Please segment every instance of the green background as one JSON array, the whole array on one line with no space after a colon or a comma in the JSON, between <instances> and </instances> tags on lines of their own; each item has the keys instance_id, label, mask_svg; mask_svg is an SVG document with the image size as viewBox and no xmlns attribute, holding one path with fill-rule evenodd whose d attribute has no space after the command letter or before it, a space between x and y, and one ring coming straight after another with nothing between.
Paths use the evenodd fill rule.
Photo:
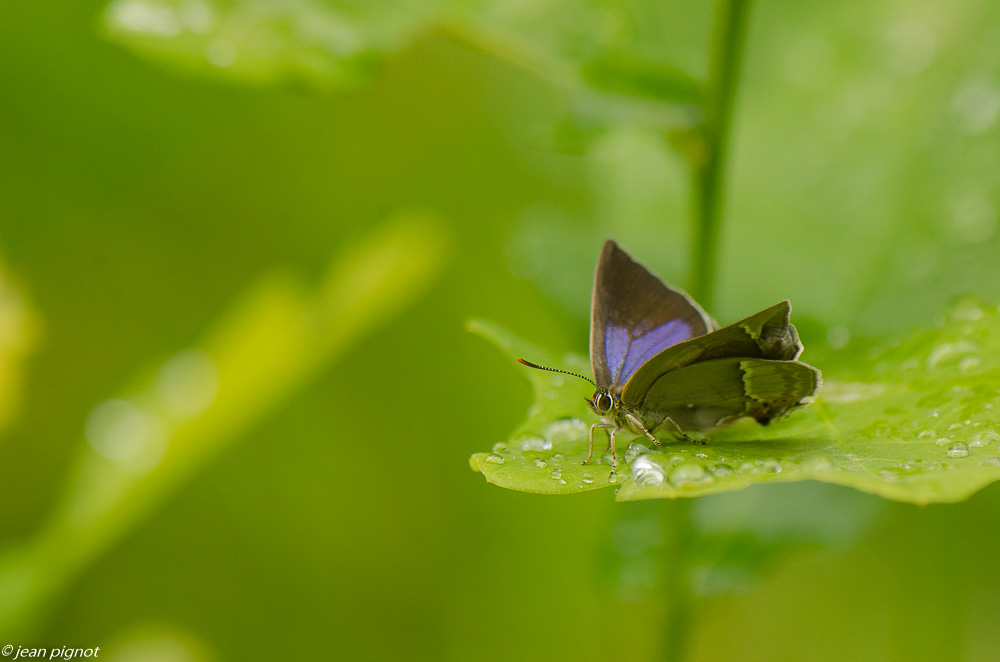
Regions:
<instances>
[{"instance_id":1,"label":"green background","mask_svg":"<svg viewBox=\"0 0 1000 662\"><path fill-rule=\"evenodd\" d=\"M434 274L392 316L366 327L330 360L316 363L221 447L187 472L176 472L118 533L86 528L63 544L107 537L86 560L65 549L53 557L63 573L31 618L16 612L1 630L14 647L100 646L110 659L447 659L656 659L664 616L655 586L668 574L636 522L668 515L674 502L618 504L607 490L558 498L514 493L488 485L469 469L468 457L507 437L531 401L522 370L463 327L470 316L492 320L557 353L586 349L589 282L602 238L612 236L671 283L685 283L690 229L687 173L665 139L640 121L619 121L564 138L575 101L563 88L449 28L426 27L395 48L364 81L346 89L294 80L250 84L139 54L103 38L102 2L0 4L0 267L35 314L33 353L10 374L21 384L20 407L0 431L0 548L7 562L0 589L18 583L17 556L45 525L73 482L89 414L102 402L128 392L165 359L196 345L263 275L280 269L314 288L331 260L407 213L433 215ZM897 336L932 323L950 299L967 292L1000 301L1000 235L995 231L1000 200L1000 12L990 3L881 2L755 4L737 105L714 316L725 324L789 297L806 347ZM760 521L727 549L746 556L743 573L700 601L691 621L690 660L993 660L999 652L1000 491L992 486L961 505L912 507L829 487L788 484L698 500L723 510L743 498ZM630 38L699 78L706 74L712 8L686 2L635 20ZM280 336L261 335L248 355L281 354ZM821 535L808 535L813 517L826 523Z\"/></svg>"}]
</instances>

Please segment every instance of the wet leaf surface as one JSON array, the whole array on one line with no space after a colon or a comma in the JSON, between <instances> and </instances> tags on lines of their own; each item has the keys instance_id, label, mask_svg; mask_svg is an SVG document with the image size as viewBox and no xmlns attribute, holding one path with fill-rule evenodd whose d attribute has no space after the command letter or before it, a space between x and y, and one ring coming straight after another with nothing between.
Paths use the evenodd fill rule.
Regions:
<instances>
[{"instance_id":1,"label":"wet leaf surface","mask_svg":"<svg viewBox=\"0 0 1000 662\"><path fill-rule=\"evenodd\" d=\"M935 328L919 331L899 343L875 350L848 347L832 353L821 365L825 384L813 403L766 427L745 420L710 435L706 446L693 446L660 434L664 446L657 448L643 438L621 444L618 470L612 474L609 454L598 457L607 437L601 432L595 436L595 457L589 465L581 465L587 454L589 426L597 420L583 400L592 390L589 384L568 376L525 370L536 395L526 420L507 441L496 444L490 452L473 455L470 463L492 483L514 490L550 494L565 494L615 486L618 500L689 497L739 490L760 483L814 480L847 486L894 500L921 504L960 501L1000 478L1000 316L995 308L970 299L954 305ZM576 354L558 359L491 324L476 321L470 327L512 356L524 356L543 364L589 374L588 360Z\"/></svg>"}]
</instances>

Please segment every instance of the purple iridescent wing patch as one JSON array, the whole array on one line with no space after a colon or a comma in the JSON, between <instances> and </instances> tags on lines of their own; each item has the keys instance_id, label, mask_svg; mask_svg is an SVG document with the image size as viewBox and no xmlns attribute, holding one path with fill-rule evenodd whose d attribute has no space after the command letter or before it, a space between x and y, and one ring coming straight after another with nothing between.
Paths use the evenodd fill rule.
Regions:
<instances>
[{"instance_id":1,"label":"purple iridescent wing patch","mask_svg":"<svg viewBox=\"0 0 1000 662\"><path fill-rule=\"evenodd\" d=\"M630 329L610 325L606 327L604 347L607 365L612 376L612 383L620 384L625 382L644 364L665 349L693 337L691 326L682 319L675 319L648 330L643 330L645 323Z\"/></svg>"},{"instance_id":2,"label":"purple iridescent wing patch","mask_svg":"<svg viewBox=\"0 0 1000 662\"><path fill-rule=\"evenodd\" d=\"M624 384L648 362L666 349L676 344L705 334L714 329L713 321L685 294L667 286L609 239L605 244L596 270L591 316L591 362L597 384L607 388Z\"/></svg>"}]
</instances>

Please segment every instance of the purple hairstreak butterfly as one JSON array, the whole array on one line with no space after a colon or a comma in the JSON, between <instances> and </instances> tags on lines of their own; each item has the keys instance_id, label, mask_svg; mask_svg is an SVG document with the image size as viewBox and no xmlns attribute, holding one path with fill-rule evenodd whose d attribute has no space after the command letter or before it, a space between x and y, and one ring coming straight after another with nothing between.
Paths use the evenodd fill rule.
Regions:
<instances>
[{"instance_id":1,"label":"purple hairstreak butterfly","mask_svg":"<svg viewBox=\"0 0 1000 662\"><path fill-rule=\"evenodd\" d=\"M820 370L797 360L803 349L795 327L790 321L791 304L786 300L722 329L686 292L669 287L610 240L606 240L596 268L591 313L590 358L595 379L517 359L528 367L573 375L591 382L597 390L586 402L601 419L590 427L588 463L593 456L594 430L607 429L613 469L618 465L614 438L622 430L647 437L660 446L654 432L661 430L674 437L699 444L688 432L710 432L747 416L765 425L803 404L803 399L814 394L822 383Z\"/></svg>"}]
</instances>

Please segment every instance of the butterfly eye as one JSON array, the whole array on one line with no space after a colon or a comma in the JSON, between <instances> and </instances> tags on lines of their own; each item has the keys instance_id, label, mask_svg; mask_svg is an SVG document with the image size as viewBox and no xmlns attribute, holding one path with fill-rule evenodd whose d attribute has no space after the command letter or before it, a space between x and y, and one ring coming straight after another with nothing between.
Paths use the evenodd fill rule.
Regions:
<instances>
[{"instance_id":1,"label":"butterfly eye","mask_svg":"<svg viewBox=\"0 0 1000 662\"><path fill-rule=\"evenodd\" d=\"M613 402L611 396L607 393L600 393L595 399L595 408L601 413L606 412L612 408Z\"/></svg>"}]
</instances>

